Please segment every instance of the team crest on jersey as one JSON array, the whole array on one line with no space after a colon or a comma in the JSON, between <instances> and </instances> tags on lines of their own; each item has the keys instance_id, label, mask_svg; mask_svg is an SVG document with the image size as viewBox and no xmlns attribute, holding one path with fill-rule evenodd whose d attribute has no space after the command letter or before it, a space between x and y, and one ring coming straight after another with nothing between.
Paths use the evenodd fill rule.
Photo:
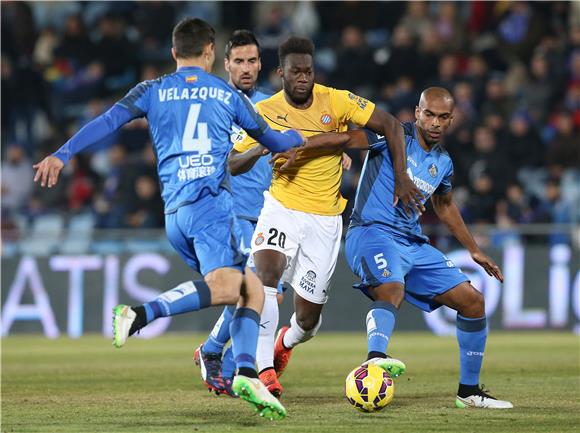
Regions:
<instances>
[{"instance_id":1,"label":"team crest on jersey","mask_svg":"<svg viewBox=\"0 0 580 433\"><path fill-rule=\"evenodd\" d=\"M320 120L323 125L327 125L331 123L332 121L332 117L330 116L331 115L325 114L321 116Z\"/></svg>"},{"instance_id":2,"label":"team crest on jersey","mask_svg":"<svg viewBox=\"0 0 580 433\"><path fill-rule=\"evenodd\" d=\"M198 80L198 76L197 75L193 75L185 78L185 81L188 83L194 83Z\"/></svg>"},{"instance_id":3,"label":"team crest on jersey","mask_svg":"<svg viewBox=\"0 0 580 433\"><path fill-rule=\"evenodd\" d=\"M429 168L428 170L431 177L435 178L437 175L438 171L437 166L433 163L432 163Z\"/></svg>"},{"instance_id":4,"label":"team crest on jersey","mask_svg":"<svg viewBox=\"0 0 580 433\"><path fill-rule=\"evenodd\" d=\"M255 245L259 246L260 245L264 242L265 239L262 232L259 232L255 240Z\"/></svg>"}]
</instances>

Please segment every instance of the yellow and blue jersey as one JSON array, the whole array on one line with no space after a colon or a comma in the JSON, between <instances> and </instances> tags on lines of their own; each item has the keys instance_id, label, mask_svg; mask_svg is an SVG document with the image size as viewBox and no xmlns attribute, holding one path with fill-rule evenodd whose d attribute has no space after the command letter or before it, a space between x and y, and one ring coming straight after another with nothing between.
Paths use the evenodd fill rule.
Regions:
<instances>
[{"instance_id":1,"label":"yellow and blue jersey","mask_svg":"<svg viewBox=\"0 0 580 433\"><path fill-rule=\"evenodd\" d=\"M393 165L385 138L367 130L367 135L370 147L363 166L356 194L354 207L349 227L364 226L379 224L389 231L422 242L428 241L427 237L423 235L419 222L419 215L413 211L410 218L406 213L400 201L396 207L392 206L394 195L395 185ZM453 165L449 155L441 146L437 146L429 152L425 151L418 142L416 125L411 122L403 122L407 159L407 174L424 195L423 203L427 201L432 194L445 194L452 189L451 180L453 174Z\"/></svg>"},{"instance_id":2,"label":"yellow and blue jersey","mask_svg":"<svg viewBox=\"0 0 580 433\"><path fill-rule=\"evenodd\" d=\"M234 201L234 211L237 217L251 221L256 222L264 203L264 197L263 193L269 188L272 177L272 168L269 162L270 156L265 156L258 159L250 171L243 174L231 177L232 194ZM255 104L270 97L272 93L267 93L259 89L255 89L251 92L246 94L251 102ZM239 126L235 126L232 135L232 142L242 141L246 136L245 132Z\"/></svg>"}]
</instances>

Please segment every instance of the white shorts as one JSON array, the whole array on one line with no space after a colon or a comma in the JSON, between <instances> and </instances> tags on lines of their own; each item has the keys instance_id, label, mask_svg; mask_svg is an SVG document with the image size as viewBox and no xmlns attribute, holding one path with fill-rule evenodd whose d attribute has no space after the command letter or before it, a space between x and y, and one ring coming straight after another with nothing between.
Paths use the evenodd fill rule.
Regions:
<instances>
[{"instance_id":1,"label":"white shorts","mask_svg":"<svg viewBox=\"0 0 580 433\"><path fill-rule=\"evenodd\" d=\"M330 289L330 280L335 268L341 243L342 229L342 215L326 216L303 212L286 208L266 191L264 194L265 200L252 240L252 257L257 251L266 250L276 250L287 256L287 265L281 280L290 284L299 296L313 303L322 304L327 302Z\"/></svg>"}]
</instances>

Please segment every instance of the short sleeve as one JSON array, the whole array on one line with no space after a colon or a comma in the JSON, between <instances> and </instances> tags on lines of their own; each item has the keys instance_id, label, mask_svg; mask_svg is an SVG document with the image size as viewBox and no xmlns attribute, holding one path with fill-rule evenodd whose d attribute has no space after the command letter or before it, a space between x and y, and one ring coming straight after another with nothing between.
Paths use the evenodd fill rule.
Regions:
<instances>
[{"instance_id":1,"label":"short sleeve","mask_svg":"<svg viewBox=\"0 0 580 433\"><path fill-rule=\"evenodd\" d=\"M361 127L366 125L372 114L375 108L375 104L366 99L344 90L331 89L331 101L340 122L344 124L351 122Z\"/></svg>"},{"instance_id":2,"label":"short sleeve","mask_svg":"<svg viewBox=\"0 0 580 433\"><path fill-rule=\"evenodd\" d=\"M116 103L118 105L128 110L134 118L143 117L149 112L150 96L150 91L152 87L152 81L145 81L140 83L129 91L123 98Z\"/></svg>"},{"instance_id":3,"label":"short sleeve","mask_svg":"<svg viewBox=\"0 0 580 433\"><path fill-rule=\"evenodd\" d=\"M450 159L449 164L447 172L440 183L436 190L435 189L435 194L440 195L444 195L448 193L452 190L452 180L454 173L453 165Z\"/></svg>"},{"instance_id":4,"label":"short sleeve","mask_svg":"<svg viewBox=\"0 0 580 433\"><path fill-rule=\"evenodd\" d=\"M233 149L238 152L242 153L254 147L258 144L256 140L251 137L242 129L238 127L234 126L232 131L231 140L233 144Z\"/></svg>"}]
</instances>

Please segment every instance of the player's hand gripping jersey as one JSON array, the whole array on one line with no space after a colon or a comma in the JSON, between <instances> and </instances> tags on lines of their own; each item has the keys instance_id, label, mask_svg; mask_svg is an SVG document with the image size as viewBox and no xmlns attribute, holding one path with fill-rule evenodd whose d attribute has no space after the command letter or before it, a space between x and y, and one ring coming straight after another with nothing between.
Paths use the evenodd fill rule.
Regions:
<instances>
[{"instance_id":1,"label":"player's hand gripping jersey","mask_svg":"<svg viewBox=\"0 0 580 433\"><path fill-rule=\"evenodd\" d=\"M319 153L312 152L305 156L299 156L295 164L288 170L281 173L277 169L283 162L279 162L274 166L272 183L270 190L271 195L287 208L320 215L339 215L345 209L346 201L340 194L340 186L342 173L341 158L342 151L330 153L324 151ZM308 109L296 109L286 102L283 90L256 105L257 109L271 127L278 130L299 129L306 137L326 132L344 132L350 122L363 127L367 123L375 107L373 103L349 92L315 84L313 90L313 103ZM236 143L233 148L241 153L256 145L254 139L248 138L241 143Z\"/></svg>"}]
</instances>

